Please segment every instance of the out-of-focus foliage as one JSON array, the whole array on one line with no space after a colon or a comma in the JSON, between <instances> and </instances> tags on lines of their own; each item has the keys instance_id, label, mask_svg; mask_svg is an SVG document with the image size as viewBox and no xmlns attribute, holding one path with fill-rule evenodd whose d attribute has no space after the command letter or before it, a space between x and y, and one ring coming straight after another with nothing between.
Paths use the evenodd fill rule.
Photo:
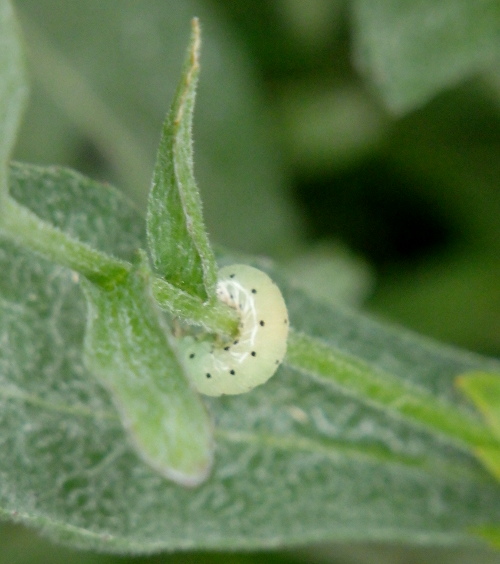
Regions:
<instances>
[{"instance_id":1,"label":"out-of-focus foliage","mask_svg":"<svg viewBox=\"0 0 500 564\"><path fill-rule=\"evenodd\" d=\"M374 267L376 282L367 306L373 311L445 341L492 354L500 355L500 185L500 72L499 3L491 0L470 3L460 0L406 2L401 0L304 2L296 0L262 1L249 5L227 1L223 2L233 24L237 26L260 68L268 98L275 106L295 203L302 209L307 243L339 239ZM418 82L421 91L410 88ZM397 106L398 114L390 113Z\"/></svg>"},{"instance_id":2,"label":"out-of-focus foliage","mask_svg":"<svg viewBox=\"0 0 500 564\"><path fill-rule=\"evenodd\" d=\"M354 25L356 36L356 52L359 64L370 77L388 106L396 112L405 112L425 103L439 91L462 81L464 77L489 69L498 61L500 49L500 4L495 0L477 0L473 2L466 0L420 0L416 2L406 2L399 0L354 0Z\"/></svg>"}]
</instances>

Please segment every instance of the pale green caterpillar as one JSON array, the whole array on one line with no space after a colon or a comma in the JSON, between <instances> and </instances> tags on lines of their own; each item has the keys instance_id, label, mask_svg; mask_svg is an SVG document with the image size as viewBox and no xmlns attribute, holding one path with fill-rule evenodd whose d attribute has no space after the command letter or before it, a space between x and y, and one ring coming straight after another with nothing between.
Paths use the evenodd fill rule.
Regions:
<instances>
[{"instance_id":1,"label":"pale green caterpillar","mask_svg":"<svg viewBox=\"0 0 500 564\"><path fill-rule=\"evenodd\" d=\"M233 265L220 269L217 287L217 297L223 302L237 310L240 317L240 326L238 335L231 342L196 340L192 337L185 337L181 342L182 360L188 375L195 388L202 394L213 396L244 393L265 382L274 374L285 356L289 324L287 309L281 293L277 286L264 272L246 265Z\"/></svg>"}]
</instances>

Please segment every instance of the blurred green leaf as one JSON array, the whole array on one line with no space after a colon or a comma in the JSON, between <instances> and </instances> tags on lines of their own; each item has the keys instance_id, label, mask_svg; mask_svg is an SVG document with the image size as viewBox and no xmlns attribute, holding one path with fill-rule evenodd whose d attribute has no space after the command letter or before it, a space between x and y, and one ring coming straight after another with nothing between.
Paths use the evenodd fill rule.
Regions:
<instances>
[{"instance_id":1,"label":"blurred green leaf","mask_svg":"<svg viewBox=\"0 0 500 564\"><path fill-rule=\"evenodd\" d=\"M476 406L484 416L493 432L494 432L500 440L500 374L482 373L471 373L458 376L457 382L459 387Z\"/></svg>"},{"instance_id":2,"label":"blurred green leaf","mask_svg":"<svg viewBox=\"0 0 500 564\"><path fill-rule=\"evenodd\" d=\"M313 299L331 304L345 304L354 307L359 307L369 293L373 284L373 274L367 264L339 243L330 243L323 241L299 255L287 264L286 270L290 283L306 291ZM308 276L303 276L306 271Z\"/></svg>"},{"instance_id":3,"label":"blurred green leaf","mask_svg":"<svg viewBox=\"0 0 500 564\"><path fill-rule=\"evenodd\" d=\"M500 481L500 448L496 447L481 447L476 449L475 453L477 457L491 473L494 476Z\"/></svg>"},{"instance_id":4,"label":"blurred green leaf","mask_svg":"<svg viewBox=\"0 0 500 564\"><path fill-rule=\"evenodd\" d=\"M481 527L476 530L477 534L482 537L490 543L492 547L497 548L495 549L500 549L500 527L496 525L487 526Z\"/></svg>"},{"instance_id":5,"label":"blurred green leaf","mask_svg":"<svg viewBox=\"0 0 500 564\"><path fill-rule=\"evenodd\" d=\"M330 76L327 81L313 81L308 77L301 82L295 80L293 86L287 85L282 95L280 110L283 126L283 142L289 154L289 158L294 167L304 173L317 175L322 172L327 173L332 170L344 170L373 152L387 133L388 120L374 100L360 85L345 83L332 87Z\"/></svg>"},{"instance_id":6,"label":"blurred green leaf","mask_svg":"<svg viewBox=\"0 0 500 564\"><path fill-rule=\"evenodd\" d=\"M383 285L379 285L368 305L371 310L386 317L390 316L394 319L417 331L425 332L434 338L494 354L500 348L500 336L496 330L500 306L498 287L498 281L500 274L500 267L498 258L478 253L464 252L457 255L450 254L447 258L436 258L405 272L396 272L387 276Z\"/></svg>"},{"instance_id":7,"label":"blurred green leaf","mask_svg":"<svg viewBox=\"0 0 500 564\"><path fill-rule=\"evenodd\" d=\"M378 90L386 105L395 112L404 113L422 105L441 90L454 85L471 75L490 68L500 59L500 5L497 0L440 0L420 0L416 2L402 2L398 0L354 0L355 52L357 62L361 69L370 79Z\"/></svg>"},{"instance_id":8,"label":"blurred green leaf","mask_svg":"<svg viewBox=\"0 0 500 564\"><path fill-rule=\"evenodd\" d=\"M422 564L479 564L500 564L500 554L496 551L485 546L467 547L462 546L454 547L420 546L412 546L396 544L365 542L367 543L336 544L316 547L308 562L316 564L397 564L409 563Z\"/></svg>"},{"instance_id":9,"label":"blurred green leaf","mask_svg":"<svg viewBox=\"0 0 500 564\"><path fill-rule=\"evenodd\" d=\"M23 109L26 101L27 89L25 79L23 54L20 42L20 36L10 0L0 0L0 7L0 132L0 208L2 199L8 189L7 184L7 163L15 141Z\"/></svg>"},{"instance_id":10,"label":"blurred green leaf","mask_svg":"<svg viewBox=\"0 0 500 564\"><path fill-rule=\"evenodd\" d=\"M193 19L191 40L179 85L169 112L164 123L153 176L153 183L148 201L147 226L149 249L156 269L162 277L175 286L203 300L214 299L217 274L214 254L209 243L203 220L201 199L194 179L192 147L192 123L199 69L200 30L198 21Z\"/></svg>"},{"instance_id":11,"label":"blurred green leaf","mask_svg":"<svg viewBox=\"0 0 500 564\"><path fill-rule=\"evenodd\" d=\"M81 353L84 325L84 302L73 275L5 242L1 248L0 341L9 345L0 349L0 474L0 515L36 526L54 538L81 547L121 552L147 552L179 548L260 548L324 540L368 539L451 544L477 542L466 534L469 529L500 520L500 488L473 458L445 436L428 431L369 401L285 366L268 383L248 394L206 401L216 420L216 458L213 475L196 490L187 490L160 478L136 457L126 438L108 398L82 364ZM397 329L390 329L357 314L316 303L282 283L292 325L340 351L423 390L436 398L467 409L456 395L453 383L457 374L473 370L499 371L498 362L444 347ZM80 189L93 203L93 228L90 232L72 195L79 190L62 182L57 169L17 168L12 175L13 192L22 203L49 208L39 196L40 190L60 206L51 213L66 216L63 222L103 250L123 232L122 256L142 243L130 222L113 220L113 213L133 219L134 213L125 200L108 187L80 179ZM111 211L98 204L112 200ZM20 182L17 177L29 176L32 182Z\"/></svg>"},{"instance_id":12,"label":"blurred green leaf","mask_svg":"<svg viewBox=\"0 0 500 564\"><path fill-rule=\"evenodd\" d=\"M209 564L298 564L302 562L310 564L311 560L306 555L288 554L283 554L276 551L261 551L254 553L221 552L181 551L174 553L144 556L106 555L59 546L38 536L21 526L0 524L0 541L2 548L0 555L0 564L146 564Z\"/></svg>"},{"instance_id":13,"label":"blurred green leaf","mask_svg":"<svg viewBox=\"0 0 500 564\"><path fill-rule=\"evenodd\" d=\"M499 440L500 438L500 374L474 372L461 375L457 378L457 383L462 392L469 398L482 414L487 423ZM491 447L489 448L477 448L476 453L477 457L481 460L494 476L500 481L500 447Z\"/></svg>"},{"instance_id":14,"label":"blurred green leaf","mask_svg":"<svg viewBox=\"0 0 500 564\"><path fill-rule=\"evenodd\" d=\"M124 564L123 557L120 558L112 555L104 555L90 554L85 551L77 551L73 549L56 545L42 538L23 527L9 524L0 525L0 542L2 546L2 551L0 555L0 564L96 564Z\"/></svg>"}]
</instances>

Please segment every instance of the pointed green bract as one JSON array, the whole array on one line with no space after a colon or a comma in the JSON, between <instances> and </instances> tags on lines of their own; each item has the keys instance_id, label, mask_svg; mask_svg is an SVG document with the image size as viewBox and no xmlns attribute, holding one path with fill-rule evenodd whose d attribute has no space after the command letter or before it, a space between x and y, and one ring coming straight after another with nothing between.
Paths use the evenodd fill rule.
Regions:
<instances>
[{"instance_id":1,"label":"pointed green bract","mask_svg":"<svg viewBox=\"0 0 500 564\"><path fill-rule=\"evenodd\" d=\"M149 295L146 267L132 272L124 282L119 284L112 290L104 290L93 284L85 284L88 307L88 316L85 349L86 364L100 382L110 393L125 428L138 454L152 467L163 476L183 485L194 486L205 480L211 467L213 454L211 421L200 398L190 387L170 346L158 313Z\"/></svg>"},{"instance_id":2,"label":"pointed green bract","mask_svg":"<svg viewBox=\"0 0 500 564\"><path fill-rule=\"evenodd\" d=\"M193 27L191 41L181 79L170 110L164 124L153 176L153 181L148 203L147 226L149 246L155 268L167 281L183 290L204 300L214 297L214 291L216 280L216 268L214 255L209 244L203 221L201 200L194 180L191 131L196 87L199 69L198 59L200 38L197 20L193 20Z\"/></svg>"},{"instance_id":3,"label":"pointed green bract","mask_svg":"<svg viewBox=\"0 0 500 564\"><path fill-rule=\"evenodd\" d=\"M8 193L7 176L7 164L16 136L27 95L27 88L24 74L23 55L18 30L11 3L7 0L0 0L0 136L0 205Z\"/></svg>"}]
</instances>

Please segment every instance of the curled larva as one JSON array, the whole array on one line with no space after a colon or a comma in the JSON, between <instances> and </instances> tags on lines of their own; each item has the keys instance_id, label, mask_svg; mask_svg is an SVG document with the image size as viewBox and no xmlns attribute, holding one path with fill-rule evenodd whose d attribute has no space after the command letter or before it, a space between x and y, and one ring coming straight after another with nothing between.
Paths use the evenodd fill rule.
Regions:
<instances>
[{"instance_id":1,"label":"curled larva","mask_svg":"<svg viewBox=\"0 0 500 564\"><path fill-rule=\"evenodd\" d=\"M265 273L255 268L245 265L233 265L220 269L217 287L217 295L220 300L238 311L240 318L240 327L238 335L231 342L222 342L199 340L190 337L184 338L181 346L184 365L191 381L200 393L211 396L244 393L265 382L274 374L285 355L288 332L288 315L286 306L279 289Z\"/></svg>"}]
</instances>

